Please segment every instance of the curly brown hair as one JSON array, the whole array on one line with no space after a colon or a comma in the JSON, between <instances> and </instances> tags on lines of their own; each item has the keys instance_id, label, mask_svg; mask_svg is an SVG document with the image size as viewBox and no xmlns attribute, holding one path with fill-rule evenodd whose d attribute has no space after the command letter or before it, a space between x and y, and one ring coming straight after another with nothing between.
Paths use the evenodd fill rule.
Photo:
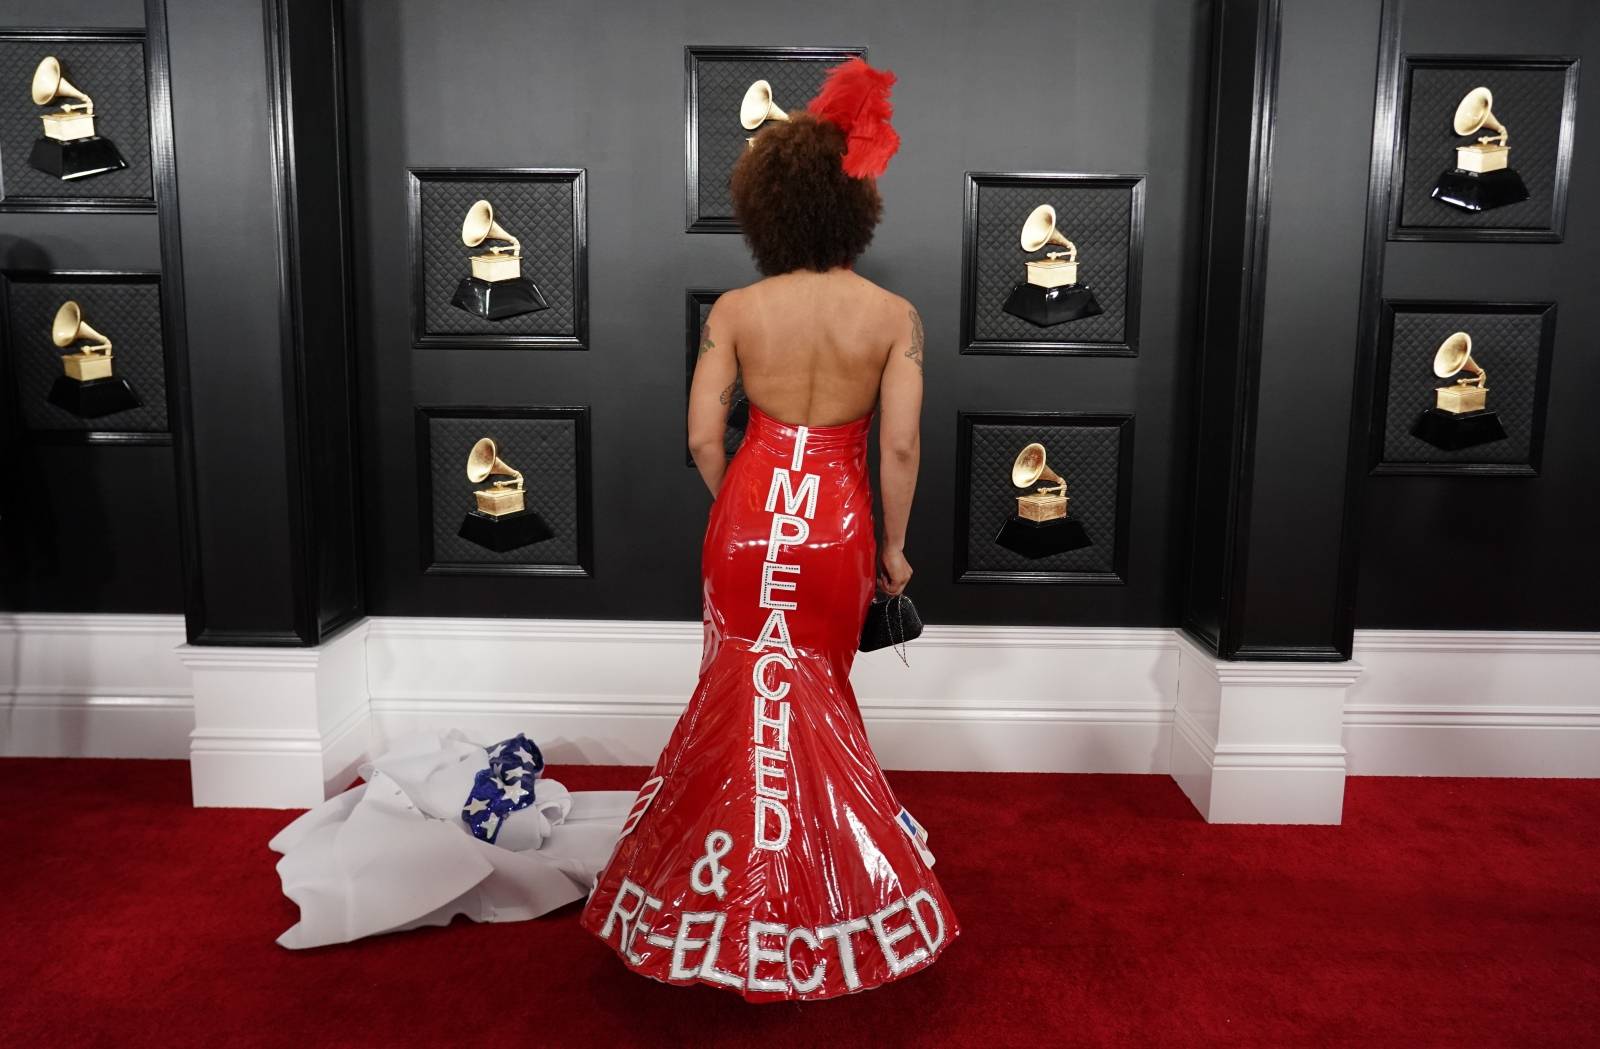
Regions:
<instances>
[{"instance_id":1,"label":"curly brown hair","mask_svg":"<svg viewBox=\"0 0 1600 1049\"><path fill-rule=\"evenodd\" d=\"M769 276L802 269L822 272L837 266L849 266L868 247L882 212L882 202L874 180L846 176L840 164L847 142L840 126L799 110L787 121L773 121L762 128L734 166L731 182L733 208L761 274Z\"/></svg>"}]
</instances>

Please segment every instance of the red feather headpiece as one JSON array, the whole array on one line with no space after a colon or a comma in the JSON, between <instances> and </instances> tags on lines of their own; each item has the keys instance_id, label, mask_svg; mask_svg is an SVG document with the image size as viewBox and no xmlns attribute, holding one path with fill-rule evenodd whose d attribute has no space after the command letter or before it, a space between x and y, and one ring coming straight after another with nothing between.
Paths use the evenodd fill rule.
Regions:
<instances>
[{"instance_id":1,"label":"red feather headpiece","mask_svg":"<svg viewBox=\"0 0 1600 1049\"><path fill-rule=\"evenodd\" d=\"M900 146L900 138L891 125L892 106L888 95L897 78L892 71L875 69L858 57L854 57L831 70L817 95L806 108L819 119L833 122L844 130L848 145L841 161L845 174L858 178L879 177Z\"/></svg>"}]
</instances>

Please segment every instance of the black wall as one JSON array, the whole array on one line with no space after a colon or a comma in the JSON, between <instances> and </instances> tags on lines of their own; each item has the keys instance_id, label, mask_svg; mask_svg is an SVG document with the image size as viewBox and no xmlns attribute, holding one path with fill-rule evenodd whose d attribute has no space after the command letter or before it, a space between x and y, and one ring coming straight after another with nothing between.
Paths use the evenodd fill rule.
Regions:
<instances>
[{"instance_id":1,"label":"black wall","mask_svg":"<svg viewBox=\"0 0 1600 1049\"><path fill-rule=\"evenodd\" d=\"M459 5L417 2L350 5L347 16L369 606L372 613L667 618L699 616L698 556L709 500L695 472L684 465L683 317L685 288L738 286L757 278L738 235L684 233L684 45L867 45L871 63L898 72L895 121L905 144L881 183L887 214L860 271L915 302L928 332L922 475L907 542L918 605L933 622L1167 624L1175 617L1181 547L1174 508L1187 481L1187 361L1193 338L1210 6L1175 0L1079 5L1042 12L1037 3L939 0L914 4L670 2L647 5L485 3L464 18ZM1140 356L1136 359L974 356L958 354L963 174L969 170L1148 173ZM591 334L588 351L411 349L404 172L422 166L587 168ZM957 409L1133 412L1137 415L1126 586L958 585L952 581ZM592 404L596 570L592 580L425 576L420 572L413 405Z\"/></svg>"},{"instance_id":2,"label":"black wall","mask_svg":"<svg viewBox=\"0 0 1600 1049\"><path fill-rule=\"evenodd\" d=\"M0 591L8 608L48 611L185 611L197 642L311 644L360 613L682 618L698 615L698 552L708 499L682 451L684 290L739 285L756 277L738 235L683 232L683 45L867 45L873 63L899 72L896 121L906 143L883 182L887 216L861 270L918 304L929 333L923 474L909 538L919 603L931 621L1186 626L1229 657L1338 658L1356 627L1600 630L1600 554L1588 527L1600 504L1600 415L1588 407L1600 373L1589 335L1599 325L1594 70L1581 74L1565 240L1559 243L1419 243L1388 240L1389 81L1403 54L1584 55L1600 40L1600 9L1580 0L1542 0L1511 6L1479 0L1234 0L1063 5L1042 21L1037 4L951 0L870 8L837 0L794 8L685 0L602 11L581 3L450 5L430 0L341 6L333 0L13 0L0 27L141 27L150 10L164 46L151 73L159 109L170 86L176 153L155 214L0 213L0 267L162 271L180 368L168 379L173 445L24 443L5 422ZM981 356L958 353L963 173L973 170L1147 174L1139 357ZM405 169L434 166L587 168L590 328L587 350L416 350L411 347ZM1553 300L1559 303L1540 471L1537 477L1369 475L1368 439L1379 306L1384 299ZM1132 412L1136 417L1126 585L954 584L957 411ZM421 572L414 407L592 405L595 568L593 578L459 577Z\"/></svg>"},{"instance_id":3,"label":"black wall","mask_svg":"<svg viewBox=\"0 0 1600 1049\"><path fill-rule=\"evenodd\" d=\"M183 610L176 472L171 445L51 444L20 440L9 403L0 406L0 455L0 597L8 607L32 611L85 612L179 612ZM156 214L34 213L0 212L0 269L159 271L162 267L160 230ZM146 21L143 0L12 0L0 8L0 31L23 28L141 28Z\"/></svg>"},{"instance_id":4,"label":"black wall","mask_svg":"<svg viewBox=\"0 0 1600 1049\"><path fill-rule=\"evenodd\" d=\"M1534 630L1600 630L1600 549L1593 524L1600 511L1600 413L1593 408L1600 375L1594 334L1600 324L1596 279L1600 266L1600 96L1596 92L1600 61L1600 8L1583 0L1555 0L1511 5L1483 0L1405 0L1398 13L1400 50L1409 54L1575 55L1580 57L1576 135L1564 241L1560 243L1385 243L1370 261L1383 297L1397 299L1555 300L1558 305L1542 464L1538 477L1374 476L1364 477L1357 617L1363 627Z\"/></svg>"}]
</instances>

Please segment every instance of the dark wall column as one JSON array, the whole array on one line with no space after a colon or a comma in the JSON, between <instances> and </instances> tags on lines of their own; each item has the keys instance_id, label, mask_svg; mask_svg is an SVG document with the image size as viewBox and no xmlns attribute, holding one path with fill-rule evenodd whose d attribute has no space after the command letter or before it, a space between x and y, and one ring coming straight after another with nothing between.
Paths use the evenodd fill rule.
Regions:
<instances>
[{"instance_id":1,"label":"dark wall column","mask_svg":"<svg viewBox=\"0 0 1600 1049\"><path fill-rule=\"evenodd\" d=\"M180 498L195 545L186 611L191 642L202 644L311 645L362 610L349 473L354 459L345 296L346 248L339 50L335 4L250 0L169 0L169 36L188 344L188 433L193 478Z\"/></svg>"},{"instance_id":2,"label":"dark wall column","mask_svg":"<svg viewBox=\"0 0 1600 1049\"><path fill-rule=\"evenodd\" d=\"M1375 76L1381 19L1381 0L1329 5L1307 0L1228 0L1217 7L1218 55L1212 99L1212 138L1193 517L1183 626L1224 659L1337 660L1349 658L1353 623L1340 572L1347 539L1345 473L1359 314Z\"/></svg>"}]
</instances>

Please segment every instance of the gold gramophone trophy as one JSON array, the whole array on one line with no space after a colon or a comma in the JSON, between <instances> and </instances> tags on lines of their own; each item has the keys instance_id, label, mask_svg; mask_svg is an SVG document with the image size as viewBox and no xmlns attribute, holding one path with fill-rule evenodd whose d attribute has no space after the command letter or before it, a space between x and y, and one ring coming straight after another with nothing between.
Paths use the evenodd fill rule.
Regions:
<instances>
[{"instance_id":1,"label":"gold gramophone trophy","mask_svg":"<svg viewBox=\"0 0 1600 1049\"><path fill-rule=\"evenodd\" d=\"M1015 284L1003 305L1005 311L1041 328L1103 313L1091 291L1078 282L1078 255L1076 246L1057 229L1055 208L1048 204L1041 204L1033 209L1022 226L1019 240L1023 251L1032 254L1056 245L1066 249L1062 251L1047 251L1044 259L1031 259L1026 262L1026 280Z\"/></svg>"},{"instance_id":2,"label":"gold gramophone trophy","mask_svg":"<svg viewBox=\"0 0 1600 1049\"><path fill-rule=\"evenodd\" d=\"M1047 465L1045 447L1039 443L1029 443L1018 453L1011 471L1011 482L1017 488L1030 488L1042 480L1051 483L1037 486L1034 491L1017 497L1017 513L1005 522L995 539L996 544L1030 559L1036 559L1092 545L1081 522L1068 516L1069 502L1067 482Z\"/></svg>"},{"instance_id":3,"label":"gold gramophone trophy","mask_svg":"<svg viewBox=\"0 0 1600 1049\"><path fill-rule=\"evenodd\" d=\"M790 119L786 111L775 104L770 83L764 79L758 79L751 84L742 99L740 110L740 122L743 128L749 131L755 131L771 120L786 121ZM753 146L754 136L746 138L748 146Z\"/></svg>"},{"instance_id":4,"label":"gold gramophone trophy","mask_svg":"<svg viewBox=\"0 0 1600 1049\"><path fill-rule=\"evenodd\" d=\"M1520 175L1509 166L1508 132L1504 124L1496 119L1492 111L1493 97L1489 88L1481 86L1471 90L1460 102L1453 118L1453 129L1457 135L1471 136L1486 128L1493 133L1478 137L1476 142L1456 146L1456 164L1439 176L1431 196L1442 203L1471 212L1479 212L1528 200L1529 193Z\"/></svg>"},{"instance_id":5,"label":"gold gramophone trophy","mask_svg":"<svg viewBox=\"0 0 1600 1049\"><path fill-rule=\"evenodd\" d=\"M127 164L113 143L95 133L94 104L88 95L64 78L59 60L53 56L47 56L38 63L32 81L31 92L33 103L43 106L65 99L75 99L79 101L63 101L57 111L41 114L44 135L35 141L29 157L30 166L63 180L78 179L124 168Z\"/></svg>"},{"instance_id":6,"label":"gold gramophone trophy","mask_svg":"<svg viewBox=\"0 0 1600 1049\"><path fill-rule=\"evenodd\" d=\"M81 418L95 418L137 407L142 403L125 378L113 374L112 341L84 321L78 302L68 300L58 308L51 326L52 343L62 348L84 343L74 352L61 356L64 374L56 379L48 396L51 403Z\"/></svg>"},{"instance_id":7,"label":"gold gramophone trophy","mask_svg":"<svg viewBox=\"0 0 1600 1049\"><path fill-rule=\"evenodd\" d=\"M485 436L476 442L470 452L466 468L466 476L474 484L503 475L508 480L495 480L488 486L474 491L475 506L464 517L457 535L480 546L501 553L550 538L554 533L541 516L526 507L523 475L500 459L494 439Z\"/></svg>"},{"instance_id":8,"label":"gold gramophone trophy","mask_svg":"<svg viewBox=\"0 0 1600 1049\"><path fill-rule=\"evenodd\" d=\"M1459 331L1448 336L1438 347L1433 360L1433 373L1441 379L1456 377L1455 384L1435 388L1435 406L1422 412L1412 430L1413 435L1439 448L1452 451L1505 439L1507 434L1497 412L1487 408L1486 372L1472 356L1472 338L1467 332Z\"/></svg>"},{"instance_id":9,"label":"gold gramophone trophy","mask_svg":"<svg viewBox=\"0 0 1600 1049\"><path fill-rule=\"evenodd\" d=\"M505 243L491 245L485 252L470 256L471 275L462 278L452 299L453 305L483 318L496 321L548 308L548 303L532 281L522 276L520 242L495 221L493 207L489 201L480 199L470 207L462 224L461 240L467 247L476 248L491 240Z\"/></svg>"}]
</instances>

